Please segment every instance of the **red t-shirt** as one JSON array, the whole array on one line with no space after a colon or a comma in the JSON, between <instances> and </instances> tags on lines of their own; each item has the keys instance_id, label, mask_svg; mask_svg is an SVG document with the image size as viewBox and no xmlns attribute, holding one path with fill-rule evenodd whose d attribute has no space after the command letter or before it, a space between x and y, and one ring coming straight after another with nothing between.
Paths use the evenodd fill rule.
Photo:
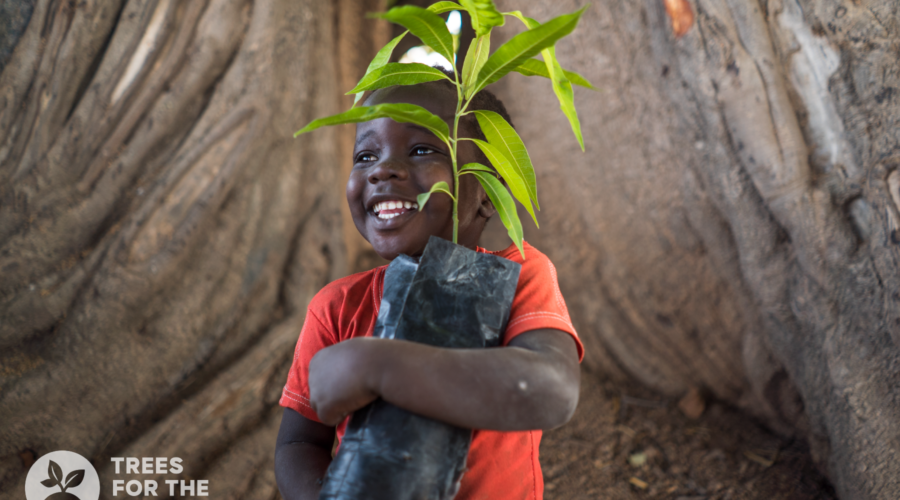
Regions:
<instances>
[{"instance_id":1,"label":"red t-shirt","mask_svg":"<svg viewBox=\"0 0 900 500\"><path fill-rule=\"evenodd\" d=\"M309 405L308 370L309 362L320 349L354 337L372 335L382 296L385 265L373 270L352 275L335 281L323 288L312 300L296 347L292 366L279 405L293 409L308 419L319 422L317 415ZM475 430L459 492L455 498L459 500L502 499L542 500L543 482L538 456L541 430L514 432ZM557 329L571 334L577 344L579 360L583 357L583 348L572 324L559 288L555 268L548 258L526 242L524 262L514 244L502 251L491 252L478 248L480 252L495 254L522 264L521 271L506 330L502 336L501 345L505 346L518 335L535 329ZM342 439L349 417L335 428L338 439Z\"/></svg>"}]
</instances>

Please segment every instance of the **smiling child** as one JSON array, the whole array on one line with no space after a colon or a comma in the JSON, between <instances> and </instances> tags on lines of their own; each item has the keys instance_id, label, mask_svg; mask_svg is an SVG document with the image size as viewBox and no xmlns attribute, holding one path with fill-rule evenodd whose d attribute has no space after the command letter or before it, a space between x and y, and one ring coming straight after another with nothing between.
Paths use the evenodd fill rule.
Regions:
<instances>
[{"instance_id":1,"label":"smiling child","mask_svg":"<svg viewBox=\"0 0 900 500\"><path fill-rule=\"evenodd\" d=\"M475 429L465 472L456 499L542 499L543 483L538 456L541 431L562 425L572 416L578 400L579 364L583 351L558 288L555 268L545 255L526 243L524 261L514 245L495 254L523 264L502 346L488 349L444 349L416 343L372 337L383 290L384 266L341 279L326 286L312 299L280 402L285 409L276 446L275 470L280 492L286 500L317 498L331 455L334 438L341 439L350 414L378 398L417 414L461 427ZM354 164L345 193L355 225L379 255L390 261L401 254L420 257L430 236L452 238L452 199L436 192L423 208L416 204L417 195L428 191L435 182L443 181L453 188L452 160L445 144L423 127L382 118L357 125ZM376 90L365 104L408 103L419 105L452 124L456 103L456 89L447 81ZM460 176L458 244L485 253L476 245L487 221L496 212L474 175ZM490 93L482 90L468 108L493 110L510 120L502 104ZM459 166L472 162L489 163L471 141L459 141ZM460 137L482 137L471 114L460 122Z\"/></svg>"}]
</instances>

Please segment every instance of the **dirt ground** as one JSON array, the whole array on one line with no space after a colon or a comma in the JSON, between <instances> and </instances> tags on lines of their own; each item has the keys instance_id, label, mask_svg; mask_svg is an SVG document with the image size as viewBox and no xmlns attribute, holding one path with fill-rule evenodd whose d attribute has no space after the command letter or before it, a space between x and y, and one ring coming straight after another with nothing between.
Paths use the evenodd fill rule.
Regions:
<instances>
[{"instance_id":1,"label":"dirt ground","mask_svg":"<svg viewBox=\"0 0 900 500\"><path fill-rule=\"evenodd\" d=\"M836 499L831 486L817 470L802 442L778 437L751 419L721 404L711 403L697 420L688 419L677 407L677 401L669 401L639 386L615 384L588 373L583 373L580 404L572 421L558 429L545 433L541 447L541 460L545 481L545 500L603 499L609 500L642 499L705 500L782 500Z\"/></svg>"}]
</instances>

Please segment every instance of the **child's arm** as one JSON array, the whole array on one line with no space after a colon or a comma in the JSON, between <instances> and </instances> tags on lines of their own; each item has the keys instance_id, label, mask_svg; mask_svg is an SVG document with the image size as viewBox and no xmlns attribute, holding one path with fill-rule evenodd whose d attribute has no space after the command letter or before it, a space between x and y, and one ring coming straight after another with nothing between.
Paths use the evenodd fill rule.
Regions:
<instances>
[{"instance_id":1,"label":"child's arm","mask_svg":"<svg viewBox=\"0 0 900 500\"><path fill-rule=\"evenodd\" d=\"M310 420L290 408L285 408L276 443L275 460L276 482L284 500L317 499L322 485L321 481L331 460L331 452L335 434L334 428Z\"/></svg>"},{"instance_id":2,"label":"child's arm","mask_svg":"<svg viewBox=\"0 0 900 500\"><path fill-rule=\"evenodd\" d=\"M580 376L576 343L570 335L558 330L545 329L526 332L513 339L507 347L483 349L445 349L411 342L373 338L354 338L319 351L310 363L309 382L311 403L322 422L335 425L346 415L379 397L409 411L461 427L510 431L553 428L563 424L571 417L577 404Z\"/></svg>"}]
</instances>

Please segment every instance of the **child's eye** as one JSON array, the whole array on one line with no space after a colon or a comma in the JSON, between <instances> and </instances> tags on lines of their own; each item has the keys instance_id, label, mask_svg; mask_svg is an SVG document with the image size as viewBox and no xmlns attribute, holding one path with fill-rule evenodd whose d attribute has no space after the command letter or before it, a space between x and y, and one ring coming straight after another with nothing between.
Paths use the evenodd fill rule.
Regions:
<instances>
[{"instance_id":1,"label":"child's eye","mask_svg":"<svg viewBox=\"0 0 900 500\"><path fill-rule=\"evenodd\" d=\"M433 154L439 152L431 147L425 146L417 146L413 148L411 154L414 156L419 156Z\"/></svg>"},{"instance_id":2,"label":"child's eye","mask_svg":"<svg viewBox=\"0 0 900 500\"><path fill-rule=\"evenodd\" d=\"M370 153L365 152L358 154L355 159L356 162L368 162L375 161L376 159L375 155L374 155Z\"/></svg>"}]
</instances>

